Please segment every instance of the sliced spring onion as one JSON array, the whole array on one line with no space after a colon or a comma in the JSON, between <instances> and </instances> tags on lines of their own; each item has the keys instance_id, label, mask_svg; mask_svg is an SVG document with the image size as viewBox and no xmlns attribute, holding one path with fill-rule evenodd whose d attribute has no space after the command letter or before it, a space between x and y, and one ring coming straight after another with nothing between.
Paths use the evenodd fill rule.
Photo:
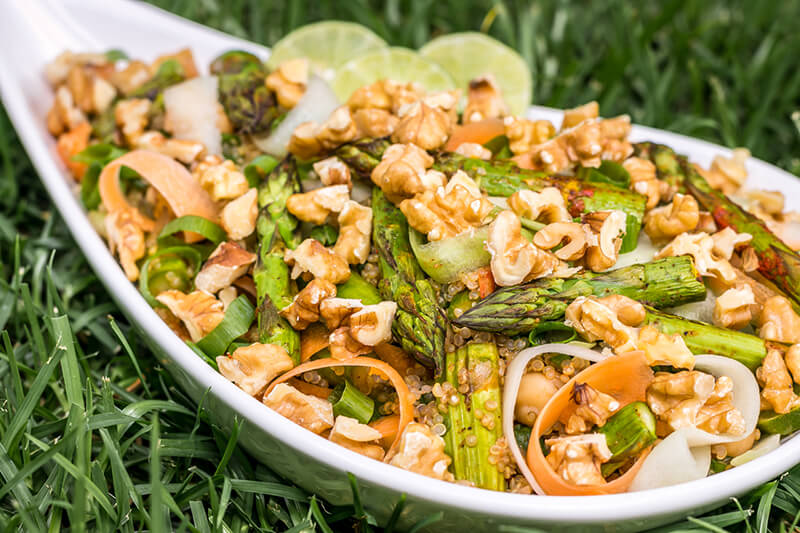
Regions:
<instances>
[{"instance_id":1,"label":"sliced spring onion","mask_svg":"<svg viewBox=\"0 0 800 533\"><path fill-rule=\"evenodd\" d=\"M332 226L327 224L316 226L310 231L309 237L318 241L325 246L331 246L335 244L338 237L338 230Z\"/></svg>"},{"instance_id":2,"label":"sliced spring onion","mask_svg":"<svg viewBox=\"0 0 800 533\"><path fill-rule=\"evenodd\" d=\"M599 168L585 167L578 169L577 174L578 178L585 181L599 183L607 183L618 187L627 189L630 185L630 175L621 164L608 160L603 160Z\"/></svg>"},{"instance_id":3,"label":"sliced spring onion","mask_svg":"<svg viewBox=\"0 0 800 533\"><path fill-rule=\"evenodd\" d=\"M185 215L171 221L165 225L158 238L160 240L182 231L196 233L202 236L216 245L226 239L227 235L224 229L215 223L203 217L195 215Z\"/></svg>"},{"instance_id":4,"label":"sliced spring onion","mask_svg":"<svg viewBox=\"0 0 800 533\"><path fill-rule=\"evenodd\" d=\"M243 172L248 182L251 187L257 187L266 176L279 164L279 160L267 154L264 154L254 159L244 167Z\"/></svg>"},{"instance_id":5,"label":"sliced spring onion","mask_svg":"<svg viewBox=\"0 0 800 533\"><path fill-rule=\"evenodd\" d=\"M460 274L473 271L490 264L491 256L484 246L488 236L489 226L484 226L464 234L441 240L424 243L424 235L410 228L409 236L412 249L423 270L436 281L440 283L449 283L457 280Z\"/></svg>"},{"instance_id":6,"label":"sliced spring onion","mask_svg":"<svg viewBox=\"0 0 800 533\"><path fill-rule=\"evenodd\" d=\"M139 281L139 290L148 303L153 307L163 307L163 305L155 299L150 289L151 276L158 273L163 272L163 268L159 268L156 272L151 272L151 264L154 260L164 258L167 256L173 256L184 259L191 262L190 267L193 273L197 272L203 259L203 254L194 247L185 245L181 246L173 246L160 249L148 257L143 264L141 269Z\"/></svg>"},{"instance_id":7,"label":"sliced spring onion","mask_svg":"<svg viewBox=\"0 0 800 533\"><path fill-rule=\"evenodd\" d=\"M241 295L228 305L223 320L211 332L197 342L197 346L209 357L215 357L224 354L228 347L234 340L247 332L255 318L255 309L245 295Z\"/></svg>"},{"instance_id":8,"label":"sliced spring onion","mask_svg":"<svg viewBox=\"0 0 800 533\"><path fill-rule=\"evenodd\" d=\"M504 159L511 158L513 154L510 149L508 136L504 135L498 135L482 145L492 152L492 159Z\"/></svg>"},{"instance_id":9,"label":"sliced spring onion","mask_svg":"<svg viewBox=\"0 0 800 533\"><path fill-rule=\"evenodd\" d=\"M780 444L781 435L777 434L773 434L762 438L754 447L732 459L730 463L732 466L736 467L758 458L778 448Z\"/></svg>"},{"instance_id":10,"label":"sliced spring onion","mask_svg":"<svg viewBox=\"0 0 800 533\"><path fill-rule=\"evenodd\" d=\"M216 362L215 358L210 357L203 352L194 342L190 341L185 341L187 345L197 355L213 368L218 371L218 366Z\"/></svg>"},{"instance_id":11,"label":"sliced spring onion","mask_svg":"<svg viewBox=\"0 0 800 533\"><path fill-rule=\"evenodd\" d=\"M333 412L335 416L344 416L356 419L363 424L367 424L371 420L374 413L374 401L351 384L349 380L345 380L344 382L336 386L328 398L333 407Z\"/></svg>"},{"instance_id":12,"label":"sliced spring onion","mask_svg":"<svg viewBox=\"0 0 800 533\"><path fill-rule=\"evenodd\" d=\"M568 326L562 322L541 322L535 326L529 335L529 341L532 346L549 343L568 343L572 341L577 337L577 333L572 327Z\"/></svg>"},{"instance_id":13,"label":"sliced spring onion","mask_svg":"<svg viewBox=\"0 0 800 533\"><path fill-rule=\"evenodd\" d=\"M77 154L70 158L74 161L89 164L97 162L103 165L125 154L128 151L110 143L98 143L89 146Z\"/></svg>"},{"instance_id":14,"label":"sliced spring onion","mask_svg":"<svg viewBox=\"0 0 800 533\"><path fill-rule=\"evenodd\" d=\"M347 281L337 286L337 296L341 298L354 299L358 299L365 305L371 305L379 303L382 301L380 294L376 288L368 282L357 272L353 271Z\"/></svg>"}]
</instances>

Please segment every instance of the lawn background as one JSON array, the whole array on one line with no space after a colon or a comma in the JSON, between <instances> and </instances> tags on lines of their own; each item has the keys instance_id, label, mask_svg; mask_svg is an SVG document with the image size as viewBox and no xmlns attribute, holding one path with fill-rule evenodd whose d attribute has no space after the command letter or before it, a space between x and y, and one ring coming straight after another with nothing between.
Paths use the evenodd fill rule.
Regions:
<instances>
[{"instance_id":1,"label":"lawn background","mask_svg":"<svg viewBox=\"0 0 800 533\"><path fill-rule=\"evenodd\" d=\"M205 413L185 397L131 329L89 268L55 213L4 113L0 113L0 331L0 531L286 531L364 531L381 529L359 506L333 507L300 490L250 459L236 444L236 433L226 436L208 423ZM800 70L798 66L800 1L589 1L503 2L442 0L347 1L157 0L156 5L233 34L269 45L291 29L311 21L337 18L364 23L393 45L417 47L440 33L468 30L485 31L519 50L532 67L535 104L567 108L597 98L604 116L628 112L636 122L699 137L730 146L746 146L757 156L800 175ZM669 531L791 531L800 510L800 470L796 470L713 513L668 527ZM436 521L437 515L417 518L422 525Z\"/></svg>"}]
</instances>

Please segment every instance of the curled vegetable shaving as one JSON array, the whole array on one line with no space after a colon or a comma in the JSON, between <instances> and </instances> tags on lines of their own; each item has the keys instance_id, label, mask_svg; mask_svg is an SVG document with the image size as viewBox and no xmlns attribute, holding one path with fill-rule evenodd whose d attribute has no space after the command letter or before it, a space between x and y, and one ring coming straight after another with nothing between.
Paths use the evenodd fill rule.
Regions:
<instances>
[{"instance_id":1,"label":"curled vegetable shaving","mask_svg":"<svg viewBox=\"0 0 800 533\"><path fill-rule=\"evenodd\" d=\"M278 384L309 371L333 367L366 367L375 369L386 375L398 394L399 414L397 425L397 432L390 447L390 453L399 442L399 437L407 425L413 421L414 411L414 400L408 387L400 374L391 365L379 360L363 356L344 361L334 360L328 358L309 361L298 366L281 376L271 383L265 392L266 397Z\"/></svg>"}]
</instances>

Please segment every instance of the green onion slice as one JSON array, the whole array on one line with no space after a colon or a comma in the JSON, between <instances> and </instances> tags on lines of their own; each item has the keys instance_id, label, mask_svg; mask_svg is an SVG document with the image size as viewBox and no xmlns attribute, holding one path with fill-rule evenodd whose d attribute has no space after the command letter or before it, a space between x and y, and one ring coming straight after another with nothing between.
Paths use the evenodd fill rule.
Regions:
<instances>
[{"instance_id":1,"label":"green onion slice","mask_svg":"<svg viewBox=\"0 0 800 533\"><path fill-rule=\"evenodd\" d=\"M333 392L329 395L328 400L333 406L333 413L337 416L341 415L356 419L363 424L367 424L371 419L373 415L375 406L373 400L359 390L346 379L343 383L334 388Z\"/></svg>"},{"instance_id":2,"label":"green onion slice","mask_svg":"<svg viewBox=\"0 0 800 533\"><path fill-rule=\"evenodd\" d=\"M227 235L224 229L215 223L203 217L195 215L185 215L171 221L165 225L158 238L160 241L165 238L181 231L198 233L216 245L226 239Z\"/></svg>"},{"instance_id":3,"label":"green onion slice","mask_svg":"<svg viewBox=\"0 0 800 533\"><path fill-rule=\"evenodd\" d=\"M194 247L185 245L183 246L175 246L163 248L155 252L146 259L141 268L139 283L139 290L149 304L153 307L159 307L163 305L155 299L150 290L150 278L165 271L163 267L159 268L153 272L150 271L150 267L153 260L169 255L184 259L184 273L187 267L185 263L190 262L189 266L195 274L198 271L204 257L202 253ZM179 270L174 268L169 268L174 272L179 272ZM169 262L170 267L176 263Z\"/></svg>"},{"instance_id":4,"label":"green onion slice","mask_svg":"<svg viewBox=\"0 0 800 533\"><path fill-rule=\"evenodd\" d=\"M224 354L230 344L237 338L245 334L250 327L255 317L255 309L245 295L240 295L228 306L223 319L211 332L197 342L197 346L209 357L214 357Z\"/></svg>"},{"instance_id":5,"label":"green onion slice","mask_svg":"<svg viewBox=\"0 0 800 533\"><path fill-rule=\"evenodd\" d=\"M243 172L248 182L251 187L257 187L270 172L279 164L279 160L269 155L264 154L255 158L243 168Z\"/></svg>"}]
</instances>

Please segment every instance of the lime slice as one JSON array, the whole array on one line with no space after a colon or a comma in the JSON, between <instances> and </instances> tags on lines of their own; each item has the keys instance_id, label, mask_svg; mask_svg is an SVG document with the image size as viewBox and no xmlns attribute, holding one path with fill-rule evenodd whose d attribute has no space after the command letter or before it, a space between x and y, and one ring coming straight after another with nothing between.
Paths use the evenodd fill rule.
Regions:
<instances>
[{"instance_id":1,"label":"lime slice","mask_svg":"<svg viewBox=\"0 0 800 533\"><path fill-rule=\"evenodd\" d=\"M531 73L524 59L514 50L485 34L474 32L452 33L436 38L424 45L419 51L421 55L436 62L445 68L462 90L466 90L470 80L489 73L494 76L502 91L503 98L513 114L524 114L532 100L532 78Z\"/></svg>"},{"instance_id":2,"label":"lime slice","mask_svg":"<svg viewBox=\"0 0 800 533\"><path fill-rule=\"evenodd\" d=\"M418 82L426 91L439 91L452 89L456 86L451 76L437 63L423 57L415 51L404 48L395 47L357 57L347 62L337 70L332 82L332 87L337 96L344 101L358 88L382 79L389 79L401 82Z\"/></svg>"},{"instance_id":3,"label":"lime slice","mask_svg":"<svg viewBox=\"0 0 800 533\"><path fill-rule=\"evenodd\" d=\"M355 23L336 21L326 21L303 26L289 33L273 46L266 65L271 69L275 69L284 61L301 57L309 58L315 71L328 81L332 78L336 69L349 60L355 57L387 48L386 42L370 30L365 27Z\"/></svg>"}]
</instances>

